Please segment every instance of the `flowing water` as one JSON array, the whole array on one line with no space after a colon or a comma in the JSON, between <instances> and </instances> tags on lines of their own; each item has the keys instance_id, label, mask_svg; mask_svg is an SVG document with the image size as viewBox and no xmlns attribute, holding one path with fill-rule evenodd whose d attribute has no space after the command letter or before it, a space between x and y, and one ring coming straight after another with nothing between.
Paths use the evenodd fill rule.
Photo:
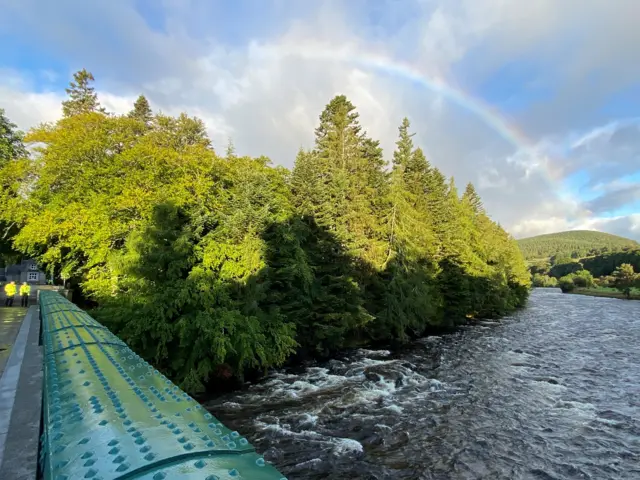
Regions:
<instances>
[{"instance_id":1,"label":"flowing water","mask_svg":"<svg viewBox=\"0 0 640 480\"><path fill-rule=\"evenodd\" d=\"M462 328L455 334L425 337L401 352L358 350L348 356L293 372L280 371L244 390L210 400L207 407L226 424L244 434L290 479L640 479L640 302L562 294L558 290L538 289L533 292L527 308L497 323Z\"/></svg>"}]
</instances>

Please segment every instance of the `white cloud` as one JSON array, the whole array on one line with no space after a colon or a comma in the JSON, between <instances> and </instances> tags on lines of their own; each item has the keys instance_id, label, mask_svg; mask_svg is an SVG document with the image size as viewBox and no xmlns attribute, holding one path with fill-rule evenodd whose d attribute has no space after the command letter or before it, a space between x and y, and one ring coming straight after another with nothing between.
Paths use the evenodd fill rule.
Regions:
<instances>
[{"instance_id":1,"label":"white cloud","mask_svg":"<svg viewBox=\"0 0 640 480\"><path fill-rule=\"evenodd\" d=\"M81 4L75 0L62 0L55 5L34 0L12 3L3 28L16 35L23 33L68 58L72 66L85 66L95 74L102 104L114 112L126 112L140 92L148 96L153 108L173 115L183 110L204 119L216 148L222 151L231 136L240 154L268 155L277 163L291 166L299 146L311 147L318 115L333 95L345 93L358 108L364 128L381 142L389 159L403 115L411 119L417 143L424 147L431 161L460 183L475 182L491 214L515 234L524 235L590 224L637 232L637 217L615 220L592 217L584 205L562 189L559 178L580 168L597 167L615 159L615 166L597 178L605 184L631 172L628 159L640 151L640 144L620 134L607 136L607 127L587 133L583 114L609 94L640 78L640 63L633 61L640 34L632 21L640 3L635 0L619 0L613 9L609 1L547 0L524 2L513 0L416 0L403 3L410 15L398 10L397 2L380 2L378 15L386 36L366 20L371 1L305 3L308 12L284 17L272 36L218 39L216 30L204 28L209 14L224 7L199 0L183 3L166 0L155 8L164 8L166 32L150 28L130 1ZM542 134L533 148L514 149L479 118L389 71L381 74L354 60L373 57L385 59L403 58L421 71L453 80L453 71L464 72L463 85L478 85L505 62L525 60L538 67L532 82L557 85L557 96L534 107L521 119L528 130ZM38 93L20 74L0 77L0 103L14 121L24 127L59 116L63 92ZM604 73L585 88L585 79L596 70Z\"/></svg>"},{"instance_id":2,"label":"white cloud","mask_svg":"<svg viewBox=\"0 0 640 480\"><path fill-rule=\"evenodd\" d=\"M574 221L570 221L565 217L560 216L545 218L539 218L524 220L510 229L516 238L522 238L542 234L568 230L596 230L640 240L640 214L632 214L630 215L611 217L595 217Z\"/></svg>"},{"instance_id":3,"label":"white cloud","mask_svg":"<svg viewBox=\"0 0 640 480\"><path fill-rule=\"evenodd\" d=\"M7 117L21 129L25 130L41 122L55 121L61 114L61 105L62 95L58 92L34 92L30 80L14 70L0 70L0 107L5 109Z\"/></svg>"}]
</instances>

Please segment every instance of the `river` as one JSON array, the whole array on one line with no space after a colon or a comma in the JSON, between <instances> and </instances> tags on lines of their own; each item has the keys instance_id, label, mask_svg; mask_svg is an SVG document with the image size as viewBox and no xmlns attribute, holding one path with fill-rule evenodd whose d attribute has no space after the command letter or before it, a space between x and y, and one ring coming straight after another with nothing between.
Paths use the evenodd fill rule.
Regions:
<instances>
[{"instance_id":1,"label":"river","mask_svg":"<svg viewBox=\"0 0 640 480\"><path fill-rule=\"evenodd\" d=\"M213 399L206 405L222 422L246 435L290 480L303 479L595 479L640 479L640 302L564 294L555 289L535 289L526 308L499 322L461 328L457 333L423 338L399 352L357 350L345 357L295 371L279 371L249 388Z\"/></svg>"}]
</instances>

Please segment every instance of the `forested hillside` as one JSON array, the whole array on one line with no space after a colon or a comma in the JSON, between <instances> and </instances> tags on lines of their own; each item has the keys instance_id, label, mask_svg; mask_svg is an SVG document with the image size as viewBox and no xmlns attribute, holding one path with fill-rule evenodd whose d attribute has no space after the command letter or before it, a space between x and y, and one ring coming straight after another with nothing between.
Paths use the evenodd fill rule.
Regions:
<instances>
[{"instance_id":1,"label":"forested hillside","mask_svg":"<svg viewBox=\"0 0 640 480\"><path fill-rule=\"evenodd\" d=\"M576 231L545 235L519 240L519 245L524 254L529 257L529 269L532 275L532 284L537 287L559 287L566 292L579 289L583 292L600 296L612 296L610 290L617 289L623 292L629 299L633 289L640 286L640 276L635 272L640 272L640 245L632 240L600 232L586 231ZM548 257L538 257L544 253Z\"/></svg>"},{"instance_id":2,"label":"forested hillside","mask_svg":"<svg viewBox=\"0 0 640 480\"><path fill-rule=\"evenodd\" d=\"M76 73L63 106L64 117L56 123L34 127L23 140L35 149L32 158L19 149L3 158L0 173L0 217L14 250L35 258L54 276L68 278L95 307L94 314L146 358L190 391L200 390L217 377L281 365L296 351L322 356L342 348L374 341L403 342L435 326L451 326L473 317L498 317L525 303L531 280L517 243L488 216L471 183L460 194L453 179L447 179L413 143L409 120L402 120L391 165L386 162L378 141L368 136L353 105L343 96L335 96L320 115L313 149L299 151L292 171L271 165L270 159L238 156L230 147L224 157L214 150L201 121L185 114L175 117L153 112L142 95L127 116L104 112L91 85L92 75L85 71Z\"/></svg>"},{"instance_id":3,"label":"forested hillside","mask_svg":"<svg viewBox=\"0 0 640 480\"><path fill-rule=\"evenodd\" d=\"M602 232L585 230L576 230L535 236L518 240L518 244L526 260L543 259L553 257L580 258L597 254L621 250L626 247L636 248L640 246L636 241L626 238Z\"/></svg>"}]
</instances>

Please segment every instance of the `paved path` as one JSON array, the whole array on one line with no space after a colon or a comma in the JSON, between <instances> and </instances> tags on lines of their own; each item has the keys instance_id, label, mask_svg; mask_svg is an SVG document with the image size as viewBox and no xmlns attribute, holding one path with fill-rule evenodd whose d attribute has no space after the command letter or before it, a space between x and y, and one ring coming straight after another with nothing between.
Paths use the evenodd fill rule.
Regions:
<instances>
[{"instance_id":1,"label":"paved path","mask_svg":"<svg viewBox=\"0 0 640 480\"><path fill-rule=\"evenodd\" d=\"M14 307L7 308L1 305L0 310L0 377L3 372L11 352L11 348L15 340L27 310L26 308Z\"/></svg>"},{"instance_id":2,"label":"paved path","mask_svg":"<svg viewBox=\"0 0 640 480\"><path fill-rule=\"evenodd\" d=\"M43 361L39 344L39 316L37 307L33 306L28 310L24 308L0 308L0 341L5 341L9 351L2 360L2 375L0 375L0 480L35 480L36 476L42 400Z\"/></svg>"}]
</instances>

